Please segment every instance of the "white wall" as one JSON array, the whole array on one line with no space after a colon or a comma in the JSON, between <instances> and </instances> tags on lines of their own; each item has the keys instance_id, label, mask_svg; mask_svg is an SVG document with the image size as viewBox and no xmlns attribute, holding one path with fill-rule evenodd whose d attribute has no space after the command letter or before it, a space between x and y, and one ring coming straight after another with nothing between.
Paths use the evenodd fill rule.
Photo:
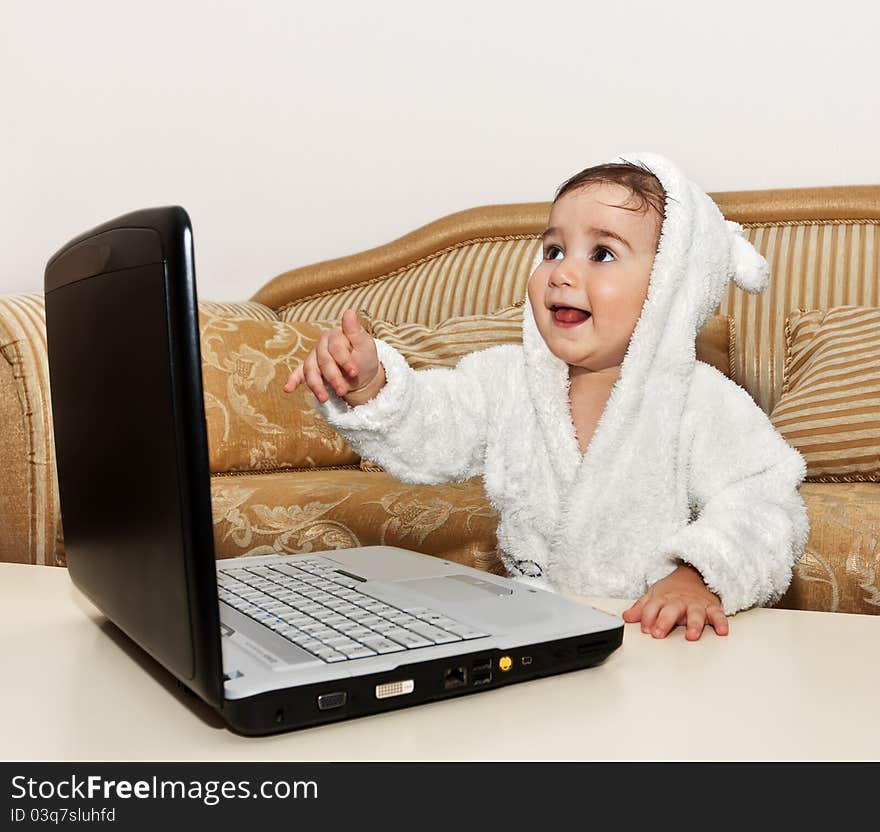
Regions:
<instances>
[{"instance_id":1,"label":"white wall","mask_svg":"<svg viewBox=\"0 0 880 832\"><path fill-rule=\"evenodd\" d=\"M514 2L297 0L183 0L47 2L43 0L0 0L0 294L41 289L45 260L69 238L112 217L145 206L181 203L193 219L200 298L221 300L246 299L268 279L287 269L383 244L447 213L483 204L547 200L568 175L630 149L665 153L707 190L880 183L880 125L875 54L880 13L877 4L844 0L827 4L743 2Z\"/></svg>"}]
</instances>

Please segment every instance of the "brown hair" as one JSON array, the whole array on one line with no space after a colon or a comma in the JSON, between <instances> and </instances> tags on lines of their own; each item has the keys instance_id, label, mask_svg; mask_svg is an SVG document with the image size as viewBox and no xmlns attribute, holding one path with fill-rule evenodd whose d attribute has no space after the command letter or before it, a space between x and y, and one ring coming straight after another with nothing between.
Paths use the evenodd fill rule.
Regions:
<instances>
[{"instance_id":1,"label":"brown hair","mask_svg":"<svg viewBox=\"0 0 880 832\"><path fill-rule=\"evenodd\" d=\"M628 188L638 203L630 208L623 206L626 210L647 211L650 207L656 211L662 224L665 214L666 192L656 175L645 165L626 162L619 163L606 163L587 168L571 177L558 187L553 203L567 193L581 187L600 182L614 183Z\"/></svg>"}]
</instances>

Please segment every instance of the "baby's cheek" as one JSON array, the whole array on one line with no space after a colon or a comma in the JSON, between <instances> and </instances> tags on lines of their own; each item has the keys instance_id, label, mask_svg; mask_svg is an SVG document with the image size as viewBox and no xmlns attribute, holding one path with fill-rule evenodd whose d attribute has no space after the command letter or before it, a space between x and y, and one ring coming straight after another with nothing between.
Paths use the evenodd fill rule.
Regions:
<instances>
[{"instance_id":1,"label":"baby's cheek","mask_svg":"<svg viewBox=\"0 0 880 832\"><path fill-rule=\"evenodd\" d=\"M533 309L541 302L540 295L542 291L542 287L540 283L539 274L540 266L539 270L535 272L529 280L527 286L527 293Z\"/></svg>"}]
</instances>

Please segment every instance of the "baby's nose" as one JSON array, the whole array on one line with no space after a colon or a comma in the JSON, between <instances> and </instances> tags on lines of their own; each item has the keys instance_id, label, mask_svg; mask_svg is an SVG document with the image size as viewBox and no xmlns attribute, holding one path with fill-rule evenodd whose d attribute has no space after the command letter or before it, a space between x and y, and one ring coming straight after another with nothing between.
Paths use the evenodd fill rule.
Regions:
<instances>
[{"instance_id":1,"label":"baby's nose","mask_svg":"<svg viewBox=\"0 0 880 832\"><path fill-rule=\"evenodd\" d=\"M548 279L548 283L553 286L566 285L572 285L573 281L569 273L568 269L558 265L551 273Z\"/></svg>"}]
</instances>

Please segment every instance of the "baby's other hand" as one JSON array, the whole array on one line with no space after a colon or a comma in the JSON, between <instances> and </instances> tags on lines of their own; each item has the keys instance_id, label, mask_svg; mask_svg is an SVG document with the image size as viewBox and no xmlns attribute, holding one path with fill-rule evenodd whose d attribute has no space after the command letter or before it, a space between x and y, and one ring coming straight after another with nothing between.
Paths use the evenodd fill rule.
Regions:
<instances>
[{"instance_id":1,"label":"baby's other hand","mask_svg":"<svg viewBox=\"0 0 880 832\"><path fill-rule=\"evenodd\" d=\"M374 389L379 381L385 383L373 337L361 325L353 308L344 312L341 326L323 332L315 346L309 353L303 363L292 372L284 386L285 392L293 392L304 380L320 402L325 402L330 398L325 385L330 385L340 397L345 397L351 404L353 399L367 399L376 393Z\"/></svg>"},{"instance_id":2,"label":"baby's other hand","mask_svg":"<svg viewBox=\"0 0 880 832\"><path fill-rule=\"evenodd\" d=\"M719 597L707 588L699 572L689 565L682 564L674 572L652 585L644 595L623 613L623 620L629 623L641 621L643 633L651 633L654 638L663 638L677 625L686 625L685 639L694 641L699 639L707 622L714 628L717 635L722 636L729 634L729 625Z\"/></svg>"}]
</instances>

